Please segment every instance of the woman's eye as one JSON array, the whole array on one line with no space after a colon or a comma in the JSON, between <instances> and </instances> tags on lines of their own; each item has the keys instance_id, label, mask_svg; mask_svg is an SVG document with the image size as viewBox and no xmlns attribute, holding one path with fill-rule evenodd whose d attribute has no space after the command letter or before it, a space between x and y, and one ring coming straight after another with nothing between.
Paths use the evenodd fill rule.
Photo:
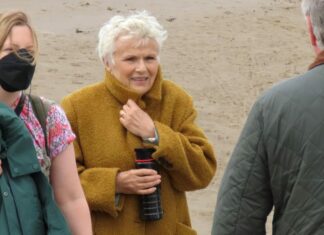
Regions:
<instances>
[{"instance_id":1,"label":"woman's eye","mask_svg":"<svg viewBox=\"0 0 324 235\"><path fill-rule=\"evenodd\" d=\"M125 61L135 61L137 59L134 57L130 57L125 59L127 60Z\"/></svg>"},{"instance_id":2,"label":"woman's eye","mask_svg":"<svg viewBox=\"0 0 324 235\"><path fill-rule=\"evenodd\" d=\"M150 60L148 61L152 60L156 60L156 57L150 56L151 57L146 57L146 60Z\"/></svg>"},{"instance_id":3,"label":"woman's eye","mask_svg":"<svg viewBox=\"0 0 324 235\"><path fill-rule=\"evenodd\" d=\"M5 48L1 51L8 52L12 52L13 50L13 48Z\"/></svg>"}]
</instances>

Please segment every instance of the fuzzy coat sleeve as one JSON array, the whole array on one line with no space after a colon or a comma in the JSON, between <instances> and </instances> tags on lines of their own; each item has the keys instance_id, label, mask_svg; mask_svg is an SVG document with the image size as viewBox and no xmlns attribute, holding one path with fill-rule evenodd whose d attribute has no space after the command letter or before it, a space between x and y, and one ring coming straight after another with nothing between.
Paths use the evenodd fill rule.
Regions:
<instances>
[{"instance_id":1,"label":"fuzzy coat sleeve","mask_svg":"<svg viewBox=\"0 0 324 235\"><path fill-rule=\"evenodd\" d=\"M155 120L155 125L157 129L159 137L159 144L156 151L153 155L166 170L171 178L173 186L180 191L187 191L199 189L206 187L212 179L216 170L216 161L213 149L203 132L195 123L197 113L194 108L192 100L188 95L183 93L182 97L176 106L181 107L186 107L182 109L175 108L173 126L171 127Z\"/></svg>"},{"instance_id":2,"label":"fuzzy coat sleeve","mask_svg":"<svg viewBox=\"0 0 324 235\"><path fill-rule=\"evenodd\" d=\"M122 210L124 199L123 195L119 198L118 203L115 202L116 198L116 194L115 190L116 186L116 176L120 168L103 168L98 167L94 168L86 168L84 160L81 146L79 142L79 137L74 142L74 147L76 156L76 160L80 179L82 186L84 190L87 201L91 210L104 212L109 214L114 217L117 217L120 210ZM69 97L62 100L61 105L65 111L68 118L70 122L72 128L76 136L79 136L78 131L78 123L77 116L74 109L73 104L69 99Z\"/></svg>"}]
</instances>

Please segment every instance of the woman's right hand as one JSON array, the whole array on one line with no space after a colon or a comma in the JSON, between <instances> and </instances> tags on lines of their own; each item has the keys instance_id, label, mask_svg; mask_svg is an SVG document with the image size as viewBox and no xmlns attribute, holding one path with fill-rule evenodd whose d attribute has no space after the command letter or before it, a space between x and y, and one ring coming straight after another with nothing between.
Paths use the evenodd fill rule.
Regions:
<instances>
[{"instance_id":1,"label":"woman's right hand","mask_svg":"<svg viewBox=\"0 0 324 235\"><path fill-rule=\"evenodd\" d=\"M117 174L116 181L116 193L131 194L135 194L144 195L153 193L156 189L155 185L158 185L161 181L161 177L157 172L157 171L150 169L131 169L133 170L124 171Z\"/></svg>"},{"instance_id":2,"label":"woman's right hand","mask_svg":"<svg viewBox=\"0 0 324 235\"><path fill-rule=\"evenodd\" d=\"M2 161L0 159L0 175L2 175Z\"/></svg>"}]
</instances>

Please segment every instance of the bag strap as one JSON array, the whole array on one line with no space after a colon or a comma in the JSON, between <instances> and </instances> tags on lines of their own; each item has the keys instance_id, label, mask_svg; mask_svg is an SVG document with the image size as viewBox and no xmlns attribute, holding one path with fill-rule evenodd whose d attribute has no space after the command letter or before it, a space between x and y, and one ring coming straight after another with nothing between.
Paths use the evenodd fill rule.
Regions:
<instances>
[{"instance_id":1,"label":"bag strap","mask_svg":"<svg viewBox=\"0 0 324 235\"><path fill-rule=\"evenodd\" d=\"M47 140L46 121L48 112L50 108L50 103L42 100L40 97L35 95L30 94L28 95L32 105L33 110L42 128L44 134L45 142L45 146L47 155L50 156L49 148L48 145Z\"/></svg>"},{"instance_id":2,"label":"bag strap","mask_svg":"<svg viewBox=\"0 0 324 235\"><path fill-rule=\"evenodd\" d=\"M14 111L15 111L16 115L19 117L24 105L25 101L25 94L22 92L18 103Z\"/></svg>"}]
</instances>

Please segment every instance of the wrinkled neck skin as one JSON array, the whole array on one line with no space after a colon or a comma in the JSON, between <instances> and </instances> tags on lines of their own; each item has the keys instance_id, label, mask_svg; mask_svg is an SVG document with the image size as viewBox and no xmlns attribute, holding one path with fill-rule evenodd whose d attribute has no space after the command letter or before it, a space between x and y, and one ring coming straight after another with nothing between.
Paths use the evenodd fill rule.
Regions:
<instances>
[{"instance_id":1,"label":"wrinkled neck skin","mask_svg":"<svg viewBox=\"0 0 324 235\"><path fill-rule=\"evenodd\" d=\"M0 102L5 103L8 107L9 105L9 107L13 105L13 104L18 98L20 96L22 91L10 92L5 91L0 85Z\"/></svg>"}]
</instances>

